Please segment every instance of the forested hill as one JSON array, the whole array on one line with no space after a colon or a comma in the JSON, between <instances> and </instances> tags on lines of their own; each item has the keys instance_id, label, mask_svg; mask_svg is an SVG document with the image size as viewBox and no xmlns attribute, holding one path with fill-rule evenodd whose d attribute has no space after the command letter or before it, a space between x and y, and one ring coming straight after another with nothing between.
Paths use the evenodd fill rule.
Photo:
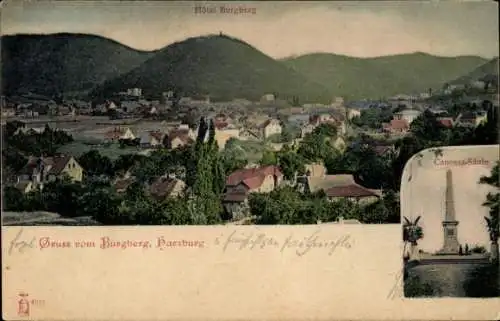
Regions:
<instances>
[{"instance_id":1,"label":"forested hill","mask_svg":"<svg viewBox=\"0 0 500 321\"><path fill-rule=\"evenodd\" d=\"M107 82L92 94L98 97L102 97L129 87L141 87L145 93L156 94L172 89L176 90L190 96L200 96L209 95L215 99L228 99L237 98L258 99L266 93L277 93L279 97L289 100L296 95L301 102L321 101L326 102L331 101L331 94L322 85L310 80L244 42L224 35L212 35L192 38L168 46L161 50L153 57L135 69L122 76Z\"/></svg>"},{"instance_id":2,"label":"forested hill","mask_svg":"<svg viewBox=\"0 0 500 321\"><path fill-rule=\"evenodd\" d=\"M238 98L257 99L268 92L290 101L297 97L300 103L311 102L329 103L333 96L343 96L349 99L369 98L374 99L402 93L424 92L430 88L441 88L443 84L481 75L493 77L492 70L498 70L498 60L488 61L480 57L466 56L450 58L418 53L372 58L357 58L331 54L312 54L281 60L271 58L245 42L222 34L191 38L150 52L136 50L109 39L93 35L61 33L45 35L11 35L2 37L2 88L5 95L29 92L50 96L61 94L102 98L132 87L141 87L145 94L155 96L172 89L189 96L211 96L213 100Z\"/></svg>"},{"instance_id":3,"label":"forested hill","mask_svg":"<svg viewBox=\"0 0 500 321\"><path fill-rule=\"evenodd\" d=\"M476 68L470 72L458 78L451 82L451 84L465 84L469 83L473 81L489 81L494 83L498 85L499 67L499 58L497 57L489 61Z\"/></svg>"},{"instance_id":4,"label":"forested hill","mask_svg":"<svg viewBox=\"0 0 500 321\"><path fill-rule=\"evenodd\" d=\"M86 92L108 79L116 77L133 69L155 54L155 52L147 52L135 50L112 40L98 36L82 34L59 33L61 34L37 35L10 35L1 37L2 71L2 83L3 93L8 95L20 92L33 92L50 96L61 93Z\"/></svg>"},{"instance_id":5,"label":"forested hill","mask_svg":"<svg viewBox=\"0 0 500 321\"><path fill-rule=\"evenodd\" d=\"M472 56L450 57L438 57L423 53L417 53L371 58L358 58L339 55L319 53L290 58L282 60L284 64L302 74L311 80L327 85L327 89L335 95L358 99L363 98L371 98L375 99L403 93L412 93L426 91L430 88L441 88L443 84L468 73L487 62L484 58Z\"/></svg>"}]
</instances>

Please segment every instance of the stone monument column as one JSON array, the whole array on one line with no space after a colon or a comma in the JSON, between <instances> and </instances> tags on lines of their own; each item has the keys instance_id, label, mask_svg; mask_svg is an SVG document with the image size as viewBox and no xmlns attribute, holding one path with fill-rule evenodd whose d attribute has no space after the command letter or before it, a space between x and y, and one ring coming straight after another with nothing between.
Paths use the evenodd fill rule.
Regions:
<instances>
[{"instance_id":1,"label":"stone monument column","mask_svg":"<svg viewBox=\"0 0 500 321\"><path fill-rule=\"evenodd\" d=\"M454 203L454 199L452 181L452 174L451 170L447 170L446 175L445 205L445 213L444 221L442 222L444 237L444 244L442 249L437 253L445 255L447 254L454 255L459 253L459 246L457 231L457 227L459 223L456 219Z\"/></svg>"}]
</instances>

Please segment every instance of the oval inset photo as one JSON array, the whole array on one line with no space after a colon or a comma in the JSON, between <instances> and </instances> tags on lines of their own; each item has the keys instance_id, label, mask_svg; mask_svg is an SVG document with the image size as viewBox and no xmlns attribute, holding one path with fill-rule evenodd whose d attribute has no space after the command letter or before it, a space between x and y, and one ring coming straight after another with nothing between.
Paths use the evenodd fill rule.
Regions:
<instances>
[{"instance_id":1,"label":"oval inset photo","mask_svg":"<svg viewBox=\"0 0 500 321\"><path fill-rule=\"evenodd\" d=\"M498 203L499 199L498 188L499 145L488 145L486 146L468 146L444 147L427 149L413 156L406 165L402 176L401 191L401 208L403 233L404 291L406 297L499 297L499 255L498 240L499 234Z\"/></svg>"}]
</instances>

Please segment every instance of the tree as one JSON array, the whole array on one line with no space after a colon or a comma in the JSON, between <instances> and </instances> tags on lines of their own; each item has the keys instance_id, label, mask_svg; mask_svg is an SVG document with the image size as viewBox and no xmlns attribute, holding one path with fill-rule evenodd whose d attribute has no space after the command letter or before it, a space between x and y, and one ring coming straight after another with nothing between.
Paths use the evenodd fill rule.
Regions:
<instances>
[{"instance_id":1,"label":"tree","mask_svg":"<svg viewBox=\"0 0 500 321\"><path fill-rule=\"evenodd\" d=\"M391 107L370 107L362 110L359 117L354 117L351 119L351 123L359 127L365 127L375 129L379 129L382 123L388 123L392 118L393 111Z\"/></svg>"},{"instance_id":2,"label":"tree","mask_svg":"<svg viewBox=\"0 0 500 321\"><path fill-rule=\"evenodd\" d=\"M342 199L334 201L331 204L334 218L350 219L361 220L362 214L362 210L359 204L348 199L342 198Z\"/></svg>"},{"instance_id":3,"label":"tree","mask_svg":"<svg viewBox=\"0 0 500 321\"><path fill-rule=\"evenodd\" d=\"M390 190L384 192L383 197L376 202L371 204L366 205L363 209L362 218L362 223L375 223L379 224L384 223L399 223L400 219L400 210L399 201L394 192Z\"/></svg>"},{"instance_id":4,"label":"tree","mask_svg":"<svg viewBox=\"0 0 500 321\"><path fill-rule=\"evenodd\" d=\"M276 156L276 153L271 151L265 150L260 161L260 165L264 166L271 165L276 165L278 164L278 160Z\"/></svg>"},{"instance_id":5,"label":"tree","mask_svg":"<svg viewBox=\"0 0 500 321\"><path fill-rule=\"evenodd\" d=\"M331 142L331 137L326 136L320 129L318 132L314 132L306 135L301 142L297 151L303 158L309 161L313 162L321 160L325 160L332 155L338 153L337 151Z\"/></svg>"},{"instance_id":6,"label":"tree","mask_svg":"<svg viewBox=\"0 0 500 321\"><path fill-rule=\"evenodd\" d=\"M411 245L410 256L410 260L414 253L419 240L423 238L423 232L422 227L418 226L418 223L421 217L422 216L419 216L413 221L404 216L403 232L404 248L403 254L404 252L406 256L406 247L408 243Z\"/></svg>"},{"instance_id":7,"label":"tree","mask_svg":"<svg viewBox=\"0 0 500 321\"><path fill-rule=\"evenodd\" d=\"M136 154L128 154L126 155L121 155L114 161L113 166L113 172L117 174L118 173L122 174L131 169L133 166L138 164L142 162L146 157L147 156Z\"/></svg>"},{"instance_id":8,"label":"tree","mask_svg":"<svg viewBox=\"0 0 500 321\"><path fill-rule=\"evenodd\" d=\"M25 128L26 124L23 122L15 120L16 121L10 121L6 122L4 137L10 137L14 136L14 133L20 128Z\"/></svg>"},{"instance_id":9,"label":"tree","mask_svg":"<svg viewBox=\"0 0 500 321\"><path fill-rule=\"evenodd\" d=\"M302 156L292 151L286 151L278 153L277 162L284 175L287 180L293 180L296 174L301 174L305 173L305 161Z\"/></svg>"},{"instance_id":10,"label":"tree","mask_svg":"<svg viewBox=\"0 0 500 321\"><path fill-rule=\"evenodd\" d=\"M245 152L238 144L236 139L230 138L226 143L224 150L220 154L220 160L223 164L225 173L230 173L243 168L248 164L248 160L246 156Z\"/></svg>"},{"instance_id":11,"label":"tree","mask_svg":"<svg viewBox=\"0 0 500 321\"><path fill-rule=\"evenodd\" d=\"M394 180L394 184L393 187L395 190L399 190L401 183L401 179L403 172L405 166L409 159L416 154L425 148L422 142L412 135L413 136L407 136L396 142L397 156L392 162L391 166Z\"/></svg>"},{"instance_id":12,"label":"tree","mask_svg":"<svg viewBox=\"0 0 500 321\"><path fill-rule=\"evenodd\" d=\"M126 224L129 223L120 218L119 209L122 200L111 188L97 184L89 184L79 199L80 207L85 216L89 216L103 224L108 225Z\"/></svg>"},{"instance_id":13,"label":"tree","mask_svg":"<svg viewBox=\"0 0 500 321\"><path fill-rule=\"evenodd\" d=\"M294 138L290 128L288 127L290 126L283 126L283 129L280 136L280 142L282 143L286 143L292 141L293 139Z\"/></svg>"},{"instance_id":14,"label":"tree","mask_svg":"<svg viewBox=\"0 0 500 321\"><path fill-rule=\"evenodd\" d=\"M499 130L499 119L498 114L499 112L498 107L494 106L490 101L484 101L482 108L487 111L487 119L486 123L481 124L475 128L474 133L474 144L482 145L499 144L499 138L498 134Z\"/></svg>"},{"instance_id":15,"label":"tree","mask_svg":"<svg viewBox=\"0 0 500 321\"><path fill-rule=\"evenodd\" d=\"M419 140L424 141L422 142L435 141L440 142L444 141L445 134L446 128L438 121L436 117L432 112L426 110L411 123L410 128L411 133Z\"/></svg>"},{"instance_id":16,"label":"tree","mask_svg":"<svg viewBox=\"0 0 500 321\"><path fill-rule=\"evenodd\" d=\"M162 216L158 222L158 224L167 225L188 225L193 224L192 218L189 211L187 199L183 198L170 198L162 203L163 211Z\"/></svg>"},{"instance_id":17,"label":"tree","mask_svg":"<svg viewBox=\"0 0 500 321\"><path fill-rule=\"evenodd\" d=\"M491 244L491 260L498 263L499 259L499 251L498 242L500 231L500 222L499 218L500 204L500 195L498 191L500 185L499 180L499 166L500 162L498 162L493 168L491 172L490 176L482 176L479 182L481 184L486 184L494 187L497 191L496 193L488 193L486 200L483 204L483 206L489 207L490 211L489 212L490 216L485 218Z\"/></svg>"},{"instance_id":18,"label":"tree","mask_svg":"<svg viewBox=\"0 0 500 321\"><path fill-rule=\"evenodd\" d=\"M337 128L334 124L330 123L322 123L313 130L313 135L317 136L318 137L329 137L333 138L337 136Z\"/></svg>"},{"instance_id":19,"label":"tree","mask_svg":"<svg viewBox=\"0 0 500 321\"><path fill-rule=\"evenodd\" d=\"M78 200L80 195L82 195L83 188L80 183L72 182L70 178L65 176L57 179L55 181L45 184L42 193L42 195L48 211L55 212L63 216L72 217L81 216L82 212L82 209Z\"/></svg>"},{"instance_id":20,"label":"tree","mask_svg":"<svg viewBox=\"0 0 500 321\"><path fill-rule=\"evenodd\" d=\"M176 90L174 90L172 97L172 108L174 109L178 108L181 97L181 94Z\"/></svg>"},{"instance_id":21,"label":"tree","mask_svg":"<svg viewBox=\"0 0 500 321\"><path fill-rule=\"evenodd\" d=\"M107 157L100 155L97 150L91 150L78 158L78 163L84 168L87 175L91 176L95 176L104 175L111 176L114 174L112 161Z\"/></svg>"},{"instance_id":22,"label":"tree","mask_svg":"<svg viewBox=\"0 0 500 321\"><path fill-rule=\"evenodd\" d=\"M6 186L3 190L2 210L6 211L23 211L25 208L24 196L21 191L14 187L10 186Z\"/></svg>"},{"instance_id":23,"label":"tree","mask_svg":"<svg viewBox=\"0 0 500 321\"><path fill-rule=\"evenodd\" d=\"M225 183L226 173L223 161L220 153L219 152L219 147L215 135L216 135L215 126L213 119L210 123L208 149L209 147L209 153L211 160L212 169L211 170L213 174L213 184L212 189L216 196L222 195L225 187Z\"/></svg>"},{"instance_id":24,"label":"tree","mask_svg":"<svg viewBox=\"0 0 500 321\"><path fill-rule=\"evenodd\" d=\"M3 151L2 149L3 162L2 166L8 166L13 169L14 172L18 172L27 164L28 160L18 149L12 146L4 146Z\"/></svg>"},{"instance_id":25,"label":"tree","mask_svg":"<svg viewBox=\"0 0 500 321\"><path fill-rule=\"evenodd\" d=\"M195 219L195 224L214 224L220 221L220 217L222 210L222 206L220 200L220 194L225 184L225 174L219 157L217 144L215 138L215 127L212 120L208 125L202 117L198 138L195 145L194 156L191 163L193 181L191 198L189 200L189 209L197 218L200 214L205 216L201 220ZM209 135L207 143L205 140L207 131Z\"/></svg>"}]
</instances>

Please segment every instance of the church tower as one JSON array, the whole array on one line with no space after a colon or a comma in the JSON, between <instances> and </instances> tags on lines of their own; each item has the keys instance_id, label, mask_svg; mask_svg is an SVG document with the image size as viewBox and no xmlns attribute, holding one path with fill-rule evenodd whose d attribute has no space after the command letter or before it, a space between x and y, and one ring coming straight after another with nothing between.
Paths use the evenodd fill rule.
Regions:
<instances>
[{"instance_id":1,"label":"church tower","mask_svg":"<svg viewBox=\"0 0 500 321\"><path fill-rule=\"evenodd\" d=\"M444 220L442 223L444 235L444 243L443 247L439 252L439 254L459 254L459 246L457 231L457 227L459 223L456 219L455 214L454 199L452 181L452 174L451 170L447 170L446 175L446 179L445 202L444 206L445 216Z\"/></svg>"}]
</instances>

